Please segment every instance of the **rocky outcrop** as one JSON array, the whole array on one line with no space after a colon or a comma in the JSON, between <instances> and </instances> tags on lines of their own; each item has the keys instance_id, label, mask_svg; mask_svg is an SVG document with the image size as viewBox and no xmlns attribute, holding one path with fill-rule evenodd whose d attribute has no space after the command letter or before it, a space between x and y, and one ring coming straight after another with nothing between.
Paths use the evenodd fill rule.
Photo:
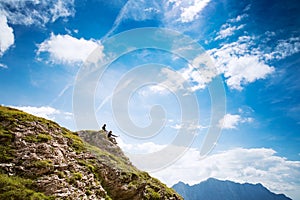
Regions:
<instances>
[{"instance_id":1,"label":"rocky outcrop","mask_svg":"<svg viewBox=\"0 0 300 200\"><path fill-rule=\"evenodd\" d=\"M0 199L6 199L11 197L18 200L18 195L22 195L22 199L115 199L119 200L126 199L171 199L182 198L171 189L168 188L158 180L151 177L148 173L140 171L133 166L118 146L114 145L107 140L103 132L89 131L72 132L60 126L54 122L33 116L17 110L0 106L0 185ZM22 189L16 192L10 191L18 187Z\"/></svg>"}]
</instances>

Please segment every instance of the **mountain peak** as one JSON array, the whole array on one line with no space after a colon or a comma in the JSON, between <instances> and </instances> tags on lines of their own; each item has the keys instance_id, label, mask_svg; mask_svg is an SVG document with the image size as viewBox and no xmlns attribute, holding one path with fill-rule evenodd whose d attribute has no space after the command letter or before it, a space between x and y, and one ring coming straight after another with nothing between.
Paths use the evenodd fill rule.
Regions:
<instances>
[{"instance_id":1,"label":"mountain peak","mask_svg":"<svg viewBox=\"0 0 300 200\"><path fill-rule=\"evenodd\" d=\"M176 190L186 200L196 200L200 199L213 200L224 200L222 199L239 200L241 199L246 200L291 200L291 199L282 194L276 194L271 192L260 183L256 184L245 183L243 184L233 182L228 180L224 181L213 178L208 178L207 180L191 186L181 182L174 185L172 188Z\"/></svg>"},{"instance_id":2,"label":"mountain peak","mask_svg":"<svg viewBox=\"0 0 300 200\"><path fill-rule=\"evenodd\" d=\"M135 200L142 199L182 199L179 195L158 180L152 177L147 173L141 171L134 167L118 146L111 144L102 131L86 131L72 132L60 126L56 123L42 118L37 117L15 109L0 106L0 199L115 199L131 199Z\"/></svg>"}]
</instances>

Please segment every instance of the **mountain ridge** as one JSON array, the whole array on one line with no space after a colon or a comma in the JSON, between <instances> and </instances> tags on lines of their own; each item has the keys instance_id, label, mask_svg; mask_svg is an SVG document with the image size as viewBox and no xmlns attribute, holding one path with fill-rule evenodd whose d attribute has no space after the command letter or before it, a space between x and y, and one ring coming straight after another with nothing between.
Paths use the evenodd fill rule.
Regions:
<instances>
[{"instance_id":1,"label":"mountain ridge","mask_svg":"<svg viewBox=\"0 0 300 200\"><path fill-rule=\"evenodd\" d=\"M270 191L266 188L260 183L255 184L247 183L242 184L227 180L220 180L213 178L208 178L208 179L197 184L191 185L181 182L181 181L171 187L176 191L186 200L198 200L202 199L209 200L225 200L223 199L238 200L242 199L245 200L292 200L283 194L276 194Z\"/></svg>"},{"instance_id":2,"label":"mountain ridge","mask_svg":"<svg viewBox=\"0 0 300 200\"><path fill-rule=\"evenodd\" d=\"M18 199L22 200L33 199L110 199L123 200L130 199L134 200L143 199L183 199L175 191L151 176L146 172L138 170L123 153L119 147L110 143L103 131L86 131L72 132L67 129L60 126L55 122L31 115L16 109L0 106L0 199Z\"/></svg>"}]
</instances>

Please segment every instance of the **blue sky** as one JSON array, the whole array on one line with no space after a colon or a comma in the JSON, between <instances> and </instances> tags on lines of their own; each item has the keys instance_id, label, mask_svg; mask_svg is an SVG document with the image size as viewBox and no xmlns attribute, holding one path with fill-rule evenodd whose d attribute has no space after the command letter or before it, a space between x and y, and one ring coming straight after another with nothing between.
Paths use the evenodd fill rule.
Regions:
<instances>
[{"instance_id":1,"label":"blue sky","mask_svg":"<svg viewBox=\"0 0 300 200\"><path fill-rule=\"evenodd\" d=\"M300 48L300 3L296 0L283 1L277 0L270 1L202 0L122 1L82 0L21 1L9 0L0 2L0 104L15 107L37 115L51 119L72 130L80 128L97 129L104 123L117 134L121 136L118 140L120 145L138 167L145 169L149 163L141 158L151 159L152 153L172 147L171 152L181 152L174 158L162 164L161 168L149 169L152 174L171 186L179 181L194 184L211 177L242 182L260 182L273 191L287 194L294 199L299 199L300 183L300 113L299 96L300 84L299 80ZM219 141L213 141L214 148L204 160L200 155L205 138L215 134ZM78 105L82 109L90 106L94 112L80 118L76 110ZM98 63L104 63L109 60L110 64L99 77L92 77L101 71ZM81 76L86 73L93 78L94 82L89 79L83 84L79 84ZM129 118L136 126L134 130L127 127ZM95 58L98 64L90 68L89 64ZM146 27L156 28L157 34L149 35L152 29ZM151 122L151 108L158 104L163 110L157 107L153 109ZM184 131L185 140L180 138L180 131ZM153 125L153 134L146 132ZM91 119L95 116L97 124L93 124ZM91 103L86 102L86 97L91 97ZM224 112L220 107L224 104ZM212 120L215 115L217 121ZM158 131L155 126L161 127ZM162 156L160 162L166 157ZM95 84L92 88L89 84Z\"/></svg>"}]
</instances>

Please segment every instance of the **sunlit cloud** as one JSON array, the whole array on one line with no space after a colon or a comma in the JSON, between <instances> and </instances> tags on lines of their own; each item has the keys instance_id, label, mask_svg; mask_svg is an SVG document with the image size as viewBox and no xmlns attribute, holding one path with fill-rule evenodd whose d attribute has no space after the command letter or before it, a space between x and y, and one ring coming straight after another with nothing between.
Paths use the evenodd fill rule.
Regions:
<instances>
[{"instance_id":1,"label":"sunlit cloud","mask_svg":"<svg viewBox=\"0 0 300 200\"><path fill-rule=\"evenodd\" d=\"M222 73L226 79L226 83L231 89L242 90L244 86L257 80L266 78L267 76L275 71L275 68L265 63L262 59L264 55L263 53L256 49L251 50L251 46L250 45L253 39L248 36L239 37L239 39L235 42L225 44L220 48L215 48L208 51L208 52L214 60L219 71L219 73Z\"/></svg>"},{"instance_id":2,"label":"sunlit cloud","mask_svg":"<svg viewBox=\"0 0 300 200\"><path fill-rule=\"evenodd\" d=\"M65 115L68 119L71 115L72 117L72 114L67 112L63 112L52 107L48 106L34 107L36 106L8 106L10 107L18 109L36 116L45 118L46 119L55 120L55 115Z\"/></svg>"},{"instance_id":3,"label":"sunlit cloud","mask_svg":"<svg viewBox=\"0 0 300 200\"><path fill-rule=\"evenodd\" d=\"M151 142L148 142L136 144L131 144L124 142L121 138L117 138L117 141L119 145L125 153L129 154L127 155L134 154L146 154L156 152L166 147L166 145L162 145Z\"/></svg>"},{"instance_id":4,"label":"sunlit cloud","mask_svg":"<svg viewBox=\"0 0 300 200\"><path fill-rule=\"evenodd\" d=\"M13 30L7 23L7 17L3 15L0 15L0 58L4 53L4 52L10 48L14 43L14 37Z\"/></svg>"},{"instance_id":5,"label":"sunlit cloud","mask_svg":"<svg viewBox=\"0 0 300 200\"><path fill-rule=\"evenodd\" d=\"M231 24L226 24L222 26L220 31L218 35L215 39L215 40L222 39L223 39L232 35L236 32L235 31L242 29L244 26L245 25L233 26L229 25Z\"/></svg>"},{"instance_id":6,"label":"sunlit cloud","mask_svg":"<svg viewBox=\"0 0 300 200\"><path fill-rule=\"evenodd\" d=\"M232 114L227 114L220 120L218 125L223 129L236 129L239 124L244 123L250 123L254 121L254 119L250 117L245 117L247 118L240 116L242 115Z\"/></svg>"},{"instance_id":7,"label":"sunlit cloud","mask_svg":"<svg viewBox=\"0 0 300 200\"><path fill-rule=\"evenodd\" d=\"M190 6L183 8L182 7L181 19L180 17L181 22L187 23L185 22L190 22L198 18L199 13L205 8L210 1L211 0L194 0L194 2Z\"/></svg>"},{"instance_id":8,"label":"sunlit cloud","mask_svg":"<svg viewBox=\"0 0 300 200\"><path fill-rule=\"evenodd\" d=\"M91 39L90 40L86 40L83 38L78 39L69 35L56 35L52 33L49 39L46 40L40 44L39 44L37 53L38 57L41 57L41 54L45 52L50 54L50 61L54 63L58 63L73 64L79 62L84 62L92 52L100 46L99 42L96 41Z\"/></svg>"},{"instance_id":9,"label":"sunlit cloud","mask_svg":"<svg viewBox=\"0 0 300 200\"><path fill-rule=\"evenodd\" d=\"M235 23L239 22L249 16L247 15L249 14L240 14L242 15L238 15L236 18L232 18L228 20L228 22Z\"/></svg>"},{"instance_id":10,"label":"sunlit cloud","mask_svg":"<svg viewBox=\"0 0 300 200\"><path fill-rule=\"evenodd\" d=\"M8 68L7 65L0 63L0 68L6 68L4 69Z\"/></svg>"},{"instance_id":11,"label":"sunlit cloud","mask_svg":"<svg viewBox=\"0 0 300 200\"><path fill-rule=\"evenodd\" d=\"M232 129L236 128L237 125L241 118L240 115L235 115L227 114L223 117L224 118L220 120L219 125L221 128L226 129Z\"/></svg>"},{"instance_id":12,"label":"sunlit cloud","mask_svg":"<svg viewBox=\"0 0 300 200\"><path fill-rule=\"evenodd\" d=\"M266 59L269 60L275 59L280 60L297 53L300 52L300 37L289 37L291 38L280 40L277 43L277 44L274 49L270 53L266 54Z\"/></svg>"},{"instance_id":13,"label":"sunlit cloud","mask_svg":"<svg viewBox=\"0 0 300 200\"><path fill-rule=\"evenodd\" d=\"M65 18L70 16L74 16L75 12L74 7L74 0L49 0L29 1L25 1L8 0L0 2L0 10L8 19L9 23L13 24L28 25L34 25L43 26L47 23L56 21L59 18Z\"/></svg>"},{"instance_id":14,"label":"sunlit cloud","mask_svg":"<svg viewBox=\"0 0 300 200\"><path fill-rule=\"evenodd\" d=\"M195 149L189 149L182 158L172 165L160 171L151 174L171 186L178 182L178 180L191 184L195 184L205 180L210 177L213 177L222 180L229 180L241 183L261 183L272 191L279 193L292 194L299 193L298 189L300 185L298 178L300 174L300 161L292 161L280 156L276 155L276 151L272 149L262 148L253 148L251 149L238 148L210 155L203 159L199 158L199 152Z\"/></svg>"}]
</instances>

